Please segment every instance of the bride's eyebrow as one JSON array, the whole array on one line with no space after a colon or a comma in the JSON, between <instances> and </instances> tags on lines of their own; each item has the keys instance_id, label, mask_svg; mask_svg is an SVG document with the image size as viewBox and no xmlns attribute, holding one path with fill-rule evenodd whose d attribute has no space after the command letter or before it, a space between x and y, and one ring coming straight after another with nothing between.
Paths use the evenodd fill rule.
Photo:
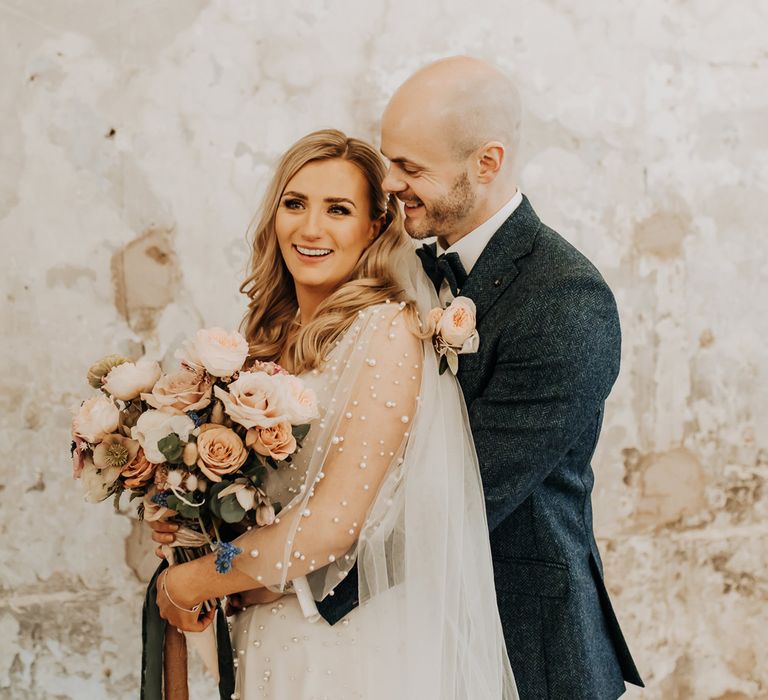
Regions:
<instances>
[{"instance_id":1,"label":"bride's eyebrow","mask_svg":"<svg viewBox=\"0 0 768 700\"><path fill-rule=\"evenodd\" d=\"M323 201L329 204L347 203L356 209L357 207L354 201L345 197L326 197ZM293 191L288 191L283 193L282 198L290 197L307 201L307 196L301 193Z\"/></svg>"}]
</instances>

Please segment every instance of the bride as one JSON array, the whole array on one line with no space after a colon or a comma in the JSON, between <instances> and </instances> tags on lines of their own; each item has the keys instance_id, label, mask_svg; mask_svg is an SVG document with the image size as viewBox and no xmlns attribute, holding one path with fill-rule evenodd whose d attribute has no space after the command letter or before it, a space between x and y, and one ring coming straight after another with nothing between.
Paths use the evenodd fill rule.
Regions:
<instances>
[{"instance_id":1,"label":"bride","mask_svg":"<svg viewBox=\"0 0 768 700\"><path fill-rule=\"evenodd\" d=\"M179 628L196 631L211 623L210 615L199 621L195 607L203 601L257 588L249 596L260 603L245 607L231 620L232 642L237 661L237 697L243 700L428 698L451 700L517 698L499 621L479 471L460 389L450 373L439 375L437 357L418 323L438 302L433 288L419 267L411 241L403 229L399 205L381 190L386 168L374 147L332 129L304 136L284 154L269 187L254 237L250 274L242 288L251 300L243 325L253 359L276 362L300 376L317 394L320 412L294 462L270 473L266 486L272 500L284 504L273 524L244 533L233 542L242 550L227 575L215 572L214 554L169 568L158 582L158 604L162 616ZM330 596L356 563L358 606L333 626L320 617L315 602ZM157 523L153 537L163 544L174 538L166 526Z\"/></svg>"}]
</instances>

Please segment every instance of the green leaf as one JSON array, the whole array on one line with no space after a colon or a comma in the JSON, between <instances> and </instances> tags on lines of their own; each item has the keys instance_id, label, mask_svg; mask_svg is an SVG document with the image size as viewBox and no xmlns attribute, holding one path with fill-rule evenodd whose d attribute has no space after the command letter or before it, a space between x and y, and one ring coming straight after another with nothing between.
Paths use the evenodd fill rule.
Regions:
<instances>
[{"instance_id":1,"label":"green leaf","mask_svg":"<svg viewBox=\"0 0 768 700\"><path fill-rule=\"evenodd\" d=\"M439 374L442 375L448 368L448 362L447 358L444 354L440 359L439 366Z\"/></svg>"},{"instance_id":2,"label":"green leaf","mask_svg":"<svg viewBox=\"0 0 768 700\"><path fill-rule=\"evenodd\" d=\"M200 511L200 507L190 506L175 495L170 493L167 498L168 507L178 512L181 517L188 519L192 519L196 520ZM184 498L192 503L196 503L193 492L188 492L183 494Z\"/></svg>"},{"instance_id":3,"label":"green leaf","mask_svg":"<svg viewBox=\"0 0 768 700\"><path fill-rule=\"evenodd\" d=\"M305 425L293 426L292 429L292 433L300 447L300 445L310 431L311 424L303 424Z\"/></svg>"},{"instance_id":4,"label":"green leaf","mask_svg":"<svg viewBox=\"0 0 768 700\"><path fill-rule=\"evenodd\" d=\"M208 490L206 498L207 498L209 507L212 513L218 518L222 518L221 506L222 500L218 498L218 494L225 488L229 486L231 482L224 480L222 481L211 485L211 486Z\"/></svg>"},{"instance_id":5,"label":"green leaf","mask_svg":"<svg viewBox=\"0 0 768 700\"><path fill-rule=\"evenodd\" d=\"M184 444L176 433L172 433L158 441L158 449L170 464L177 464L181 462L184 448Z\"/></svg>"},{"instance_id":6,"label":"green leaf","mask_svg":"<svg viewBox=\"0 0 768 700\"><path fill-rule=\"evenodd\" d=\"M220 501L221 518L228 523L239 523L244 517L246 512L238 502L235 494L230 494Z\"/></svg>"},{"instance_id":7,"label":"green leaf","mask_svg":"<svg viewBox=\"0 0 768 700\"><path fill-rule=\"evenodd\" d=\"M114 491L114 497L113 504L115 512L120 512L120 499L125 489L122 484L118 484L117 488Z\"/></svg>"}]
</instances>

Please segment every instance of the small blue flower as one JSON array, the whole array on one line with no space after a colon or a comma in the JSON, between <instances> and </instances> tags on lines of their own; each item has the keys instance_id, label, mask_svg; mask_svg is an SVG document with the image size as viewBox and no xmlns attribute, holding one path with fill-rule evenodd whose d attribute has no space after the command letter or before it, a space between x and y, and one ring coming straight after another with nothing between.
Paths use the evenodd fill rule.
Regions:
<instances>
[{"instance_id":1,"label":"small blue flower","mask_svg":"<svg viewBox=\"0 0 768 700\"><path fill-rule=\"evenodd\" d=\"M194 423L195 427L199 427L202 423L202 417L195 411L187 411L187 415Z\"/></svg>"},{"instance_id":2,"label":"small blue flower","mask_svg":"<svg viewBox=\"0 0 768 700\"><path fill-rule=\"evenodd\" d=\"M155 494L151 497L151 501L157 505L163 507L168 507L167 499L171 492L169 491L163 491Z\"/></svg>"},{"instance_id":3,"label":"small blue flower","mask_svg":"<svg viewBox=\"0 0 768 700\"><path fill-rule=\"evenodd\" d=\"M216 547L216 561L215 563L216 571L223 574L228 573L232 568L232 562L235 557L243 552L240 548L229 542L219 542Z\"/></svg>"}]
</instances>

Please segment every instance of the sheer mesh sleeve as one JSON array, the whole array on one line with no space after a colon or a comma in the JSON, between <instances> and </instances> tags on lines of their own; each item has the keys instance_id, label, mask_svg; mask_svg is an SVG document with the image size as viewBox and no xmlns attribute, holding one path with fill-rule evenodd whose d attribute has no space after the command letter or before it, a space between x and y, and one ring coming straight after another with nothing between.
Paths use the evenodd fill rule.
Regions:
<instances>
[{"instance_id":1,"label":"sheer mesh sleeve","mask_svg":"<svg viewBox=\"0 0 768 700\"><path fill-rule=\"evenodd\" d=\"M297 467L307 471L297 495L283 509L273 525L248 532L235 541L244 553L235 559L234 565L262 585L282 587L290 580L310 574L316 597L321 597L343 577L354 561L355 546L373 502L386 475L397 473L417 407L422 368L423 344L408 328L400 304L373 306L363 312L333 351L326 366L319 372L327 385L324 395L329 397L296 459Z\"/></svg>"}]
</instances>

